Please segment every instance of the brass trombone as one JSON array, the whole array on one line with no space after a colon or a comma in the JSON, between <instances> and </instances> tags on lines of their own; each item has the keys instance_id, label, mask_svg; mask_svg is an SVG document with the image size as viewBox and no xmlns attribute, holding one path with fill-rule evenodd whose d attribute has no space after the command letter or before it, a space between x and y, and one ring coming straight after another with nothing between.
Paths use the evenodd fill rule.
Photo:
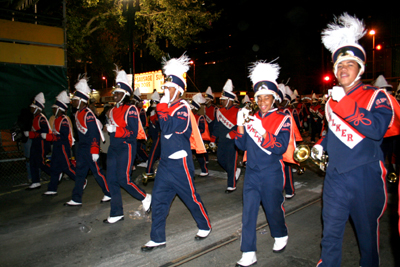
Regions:
<instances>
[{"instance_id":1,"label":"brass trombone","mask_svg":"<svg viewBox=\"0 0 400 267\"><path fill-rule=\"evenodd\" d=\"M211 146L207 143L204 144L206 150L209 151L213 152L214 154L217 150L218 146L215 144L216 145L211 145Z\"/></svg>"}]
</instances>

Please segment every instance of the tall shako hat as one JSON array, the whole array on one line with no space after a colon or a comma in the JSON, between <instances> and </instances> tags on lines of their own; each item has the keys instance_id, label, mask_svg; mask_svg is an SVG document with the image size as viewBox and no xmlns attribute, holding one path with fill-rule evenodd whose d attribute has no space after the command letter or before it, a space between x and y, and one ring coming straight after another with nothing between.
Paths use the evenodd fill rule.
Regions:
<instances>
[{"instance_id":1,"label":"tall shako hat","mask_svg":"<svg viewBox=\"0 0 400 267\"><path fill-rule=\"evenodd\" d=\"M377 87L386 89L388 91L392 91L393 87L392 85L387 82L383 75L379 75L375 82L374 81L374 86Z\"/></svg>"},{"instance_id":2,"label":"tall shako hat","mask_svg":"<svg viewBox=\"0 0 400 267\"><path fill-rule=\"evenodd\" d=\"M159 103L160 101L160 96L158 92L156 91L154 91L151 97L151 101L152 100L155 102Z\"/></svg>"},{"instance_id":3,"label":"tall shako hat","mask_svg":"<svg viewBox=\"0 0 400 267\"><path fill-rule=\"evenodd\" d=\"M73 97L72 98L73 100L76 99L81 101L87 103L90 97L91 90L88 85L87 81L86 74L82 74L84 75L79 75L78 80L79 81L75 84L75 88L76 90Z\"/></svg>"},{"instance_id":4,"label":"tall shako hat","mask_svg":"<svg viewBox=\"0 0 400 267\"><path fill-rule=\"evenodd\" d=\"M136 88L133 95L133 99L138 102L141 102L142 101L141 96L140 89L138 88Z\"/></svg>"},{"instance_id":5,"label":"tall shako hat","mask_svg":"<svg viewBox=\"0 0 400 267\"><path fill-rule=\"evenodd\" d=\"M285 88L285 97L290 103L292 100L293 91L290 89L290 87L286 85Z\"/></svg>"},{"instance_id":6,"label":"tall shako hat","mask_svg":"<svg viewBox=\"0 0 400 267\"><path fill-rule=\"evenodd\" d=\"M337 64L345 60L355 60L360 66L360 72L354 82L360 79L361 75L365 71L366 54L362 46L358 44L358 40L364 36L366 32L363 22L345 13L338 18L335 17L334 23L328 24L327 28L322 31L322 42L327 49L332 53L332 59L334 66L334 74L337 75Z\"/></svg>"},{"instance_id":7,"label":"tall shako hat","mask_svg":"<svg viewBox=\"0 0 400 267\"><path fill-rule=\"evenodd\" d=\"M281 103L284 99L285 101L285 85L281 83L279 84L278 85L278 94L281 100L282 100Z\"/></svg>"},{"instance_id":8,"label":"tall shako hat","mask_svg":"<svg viewBox=\"0 0 400 267\"><path fill-rule=\"evenodd\" d=\"M252 64L249 69L250 72L249 77L253 84L253 89L255 93L255 98L260 95L273 95L274 99L281 102L281 98L276 80L278 77L280 68L277 63L271 64L273 63L267 63L264 61L257 61Z\"/></svg>"},{"instance_id":9,"label":"tall shako hat","mask_svg":"<svg viewBox=\"0 0 400 267\"><path fill-rule=\"evenodd\" d=\"M41 91L40 93L36 95L34 99L32 104L29 106L37 109L39 109L41 112L44 108L45 100L44 95Z\"/></svg>"},{"instance_id":10,"label":"tall shako hat","mask_svg":"<svg viewBox=\"0 0 400 267\"><path fill-rule=\"evenodd\" d=\"M236 98L236 94L234 93L233 92L233 84L231 79L227 79L227 80L223 88L222 95L220 98L220 99L224 100L232 100L232 101Z\"/></svg>"},{"instance_id":11,"label":"tall shako hat","mask_svg":"<svg viewBox=\"0 0 400 267\"><path fill-rule=\"evenodd\" d=\"M200 109L201 104L205 103L206 99L203 97L201 93L197 93L197 94L193 96L191 103L191 107L197 110Z\"/></svg>"},{"instance_id":12,"label":"tall shako hat","mask_svg":"<svg viewBox=\"0 0 400 267\"><path fill-rule=\"evenodd\" d=\"M184 53L181 57L177 58L172 58L168 60L164 57L162 63L164 73L166 77L165 80L164 86L169 87L174 87L183 94L186 89L186 83L184 77L185 73L189 70L190 66L190 58Z\"/></svg>"},{"instance_id":13,"label":"tall shako hat","mask_svg":"<svg viewBox=\"0 0 400 267\"><path fill-rule=\"evenodd\" d=\"M247 94L246 94L244 98L242 100L242 104L251 103L251 101Z\"/></svg>"},{"instance_id":14,"label":"tall shako hat","mask_svg":"<svg viewBox=\"0 0 400 267\"><path fill-rule=\"evenodd\" d=\"M312 97L312 101L313 103L318 102L318 98L317 98L315 93L313 93Z\"/></svg>"},{"instance_id":15,"label":"tall shako hat","mask_svg":"<svg viewBox=\"0 0 400 267\"><path fill-rule=\"evenodd\" d=\"M132 83L132 78L129 77L124 70L119 70L118 66L116 66L116 68L115 72L117 73L116 80L116 87L113 92L122 92L129 96L130 96L133 94Z\"/></svg>"},{"instance_id":16,"label":"tall shako hat","mask_svg":"<svg viewBox=\"0 0 400 267\"><path fill-rule=\"evenodd\" d=\"M214 99L214 95L210 86L209 85L206 91L206 95L205 98L208 99L214 100L212 99Z\"/></svg>"},{"instance_id":17,"label":"tall shako hat","mask_svg":"<svg viewBox=\"0 0 400 267\"><path fill-rule=\"evenodd\" d=\"M68 104L70 103L70 99L66 91L65 90L61 92L60 92L56 98L56 101L55 104L51 107L54 108L60 109L65 112L68 108Z\"/></svg>"}]
</instances>

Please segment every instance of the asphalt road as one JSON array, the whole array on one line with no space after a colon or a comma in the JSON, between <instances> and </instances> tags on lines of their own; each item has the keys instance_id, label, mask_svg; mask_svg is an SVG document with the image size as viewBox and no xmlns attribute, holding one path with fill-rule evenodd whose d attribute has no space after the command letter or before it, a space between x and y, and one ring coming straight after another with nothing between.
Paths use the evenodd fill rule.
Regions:
<instances>
[{"instance_id":1,"label":"asphalt road","mask_svg":"<svg viewBox=\"0 0 400 267\"><path fill-rule=\"evenodd\" d=\"M167 247L144 254L139 248L150 239L151 217L142 212L141 203L122 190L123 195L125 220L112 225L104 224L103 220L109 215L110 208L108 203L99 204L103 194L92 176L87 177L89 182L84 194L82 207L66 207L62 204L70 199L74 182L65 180L59 185L58 195L51 197L41 196L47 190L47 184L43 184L41 189L26 192L23 186L0 192L0 266L178 266L234 266L241 256L240 245L242 201L242 191L245 168L240 178L237 191L231 194L225 194L226 182L225 174L215 160L215 156L211 156L209 165L210 177L196 177L195 184L208 212L213 229L209 237L201 241L193 240L198 228L188 210L178 197L173 201L167 221ZM305 175L294 175L296 194L294 198L285 202L286 220L289 230L289 242L283 254L272 253L273 239L270 234L264 213L261 206L258 219L257 250L258 266L315 266L319 259L322 228L321 215L321 194L324 174L308 161ZM400 266L399 249L399 235L397 231L397 185L388 184L389 196L388 208L381 220L380 246L381 250L381 266ZM351 223L348 223L343 244L343 253L342 266L358 266L359 256L357 243ZM153 181L143 186L140 178L144 168L138 167L131 177L148 192L152 191Z\"/></svg>"}]
</instances>

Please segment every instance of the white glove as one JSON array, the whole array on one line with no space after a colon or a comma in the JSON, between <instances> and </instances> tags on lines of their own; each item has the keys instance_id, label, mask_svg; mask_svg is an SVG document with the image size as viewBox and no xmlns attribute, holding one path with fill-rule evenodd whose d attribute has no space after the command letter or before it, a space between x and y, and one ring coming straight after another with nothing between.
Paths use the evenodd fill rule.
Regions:
<instances>
[{"instance_id":1,"label":"white glove","mask_svg":"<svg viewBox=\"0 0 400 267\"><path fill-rule=\"evenodd\" d=\"M346 95L344 90L343 88L338 86L334 86L333 88L328 90L328 95L331 95L332 99L338 102Z\"/></svg>"},{"instance_id":2,"label":"white glove","mask_svg":"<svg viewBox=\"0 0 400 267\"><path fill-rule=\"evenodd\" d=\"M41 135L42 139L46 140L46 138L47 134L45 133L41 133Z\"/></svg>"},{"instance_id":3,"label":"white glove","mask_svg":"<svg viewBox=\"0 0 400 267\"><path fill-rule=\"evenodd\" d=\"M170 101L170 93L168 89L164 89L164 96L161 98L160 103L164 103L168 104Z\"/></svg>"},{"instance_id":4,"label":"white glove","mask_svg":"<svg viewBox=\"0 0 400 267\"><path fill-rule=\"evenodd\" d=\"M304 122L304 127L307 128L308 128L308 126L307 122Z\"/></svg>"},{"instance_id":5,"label":"white glove","mask_svg":"<svg viewBox=\"0 0 400 267\"><path fill-rule=\"evenodd\" d=\"M107 124L107 126L106 124L107 130L109 133L116 132L116 126L111 124Z\"/></svg>"},{"instance_id":6,"label":"white glove","mask_svg":"<svg viewBox=\"0 0 400 267\"><path fill-rule=\"evenodd\" d=\"M29 137L29 131L24 131L23 134L24 132L25 137Z\"/></svg>"},{"instance_id":7,"label":"white glove","mask_svg":"<svg viewBox=\"0 0 400 267\"><path fill-rule=\"evenodd\" d=\"M97 161L99 158L99 154L92 154L92 158L93 162L97 162Z\"/></svg>"},{"instance_id":8,"label":"white glove","mask_svg":"<svg viewBox=\"0 0 400 267\"><path fill-rule=\"evenodd\" d=\"M249 115L250 110L246 109L247 108L243 108L240 110L239 111L237 115L237 126L244 126L245 122L245 120Z\"/></svg>"},{"instance_id":9,"label":"white glove","mask_svg":"<svg viewBox=\"0 0 400 267\"><path fill-rule=\"evenodd\" d=\"M253 127L260 135L264 135L266 132L266 131L263 126L261 120L254 116L249 116L250 120L251 118L252 120L250 123Z\"/></svg>"},{"instance_id":10,"label":"white glove","mask_svg":"<svg viewBox=\"0 0 400 267\"><path fill-rule=\"evenodd\" d=\"M321 160L323 152L323 147L321 145L317 144L313 146L311 150L311 156L314 160L315 159Z\"/></svg>"},{"instance_id":11,"label":"white glove","mask_svg":"<svg viewBox=\"0 0 400 267\"><path fill-rule=\"evenodd\" d=\"M210 142L209 144L209 148L213 149L214 147L215 149L216 145L214 142Z\"/></svg>"}]
</instances>

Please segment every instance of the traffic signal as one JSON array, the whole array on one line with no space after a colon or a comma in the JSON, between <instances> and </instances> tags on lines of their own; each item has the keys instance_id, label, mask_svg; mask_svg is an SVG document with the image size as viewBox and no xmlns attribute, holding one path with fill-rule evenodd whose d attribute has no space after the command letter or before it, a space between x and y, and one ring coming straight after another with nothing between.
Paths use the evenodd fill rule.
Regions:
<instances>
[{"instance_id":1,"label":"traffic signal","mask_svg":"<svg viewBox=\"0 0 400 267\"><path fill-rule=\"evenodd\" d=\"M331 79L330 75L325 75L323 78L324 82L328 83L329 81L330 83Z\"/></svg>"},{"instance_id":2,"label":"traffic signal","mask_svg":"<svg viewBox=\"0 0 400 267\"><path fill-rule=\"evenodd\" d=\"M382 45L378 44L375 49L379 51L380 50L382 49Z\"/></svg>"}]
</instances>

